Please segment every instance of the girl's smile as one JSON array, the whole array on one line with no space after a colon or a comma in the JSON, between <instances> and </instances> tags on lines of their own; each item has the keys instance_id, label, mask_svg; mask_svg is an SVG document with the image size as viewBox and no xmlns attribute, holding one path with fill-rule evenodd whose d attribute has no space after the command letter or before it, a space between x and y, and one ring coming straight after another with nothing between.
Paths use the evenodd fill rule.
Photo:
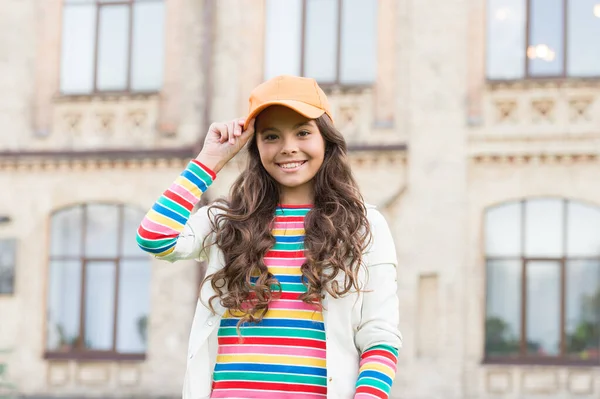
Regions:
<instances>
[{"instance_id":1,"label":"girl's smile","mask_svg":"<svg viewBox=\"0 0 600 399\"><path fill-rule=\"evenodd\" d=\"M300 169L307 161L292 161L288 162L282 163L277 163L278 166L284 170L284 171L289 173L294 172Z\"/></svg>"}]
</instances>

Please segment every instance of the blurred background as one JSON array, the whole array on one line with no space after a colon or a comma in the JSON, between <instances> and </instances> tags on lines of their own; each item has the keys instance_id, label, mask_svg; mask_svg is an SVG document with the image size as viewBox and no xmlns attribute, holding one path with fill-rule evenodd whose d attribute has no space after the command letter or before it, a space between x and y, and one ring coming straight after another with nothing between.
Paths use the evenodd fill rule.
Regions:
<instances>
[{"instance_id":1,"label":"blurred background","mask_svg":"<svg viewBox=\"0 0 600 399\"><path fill-rule=\"evenodd\" d=\"M136 248L135 231L145 212L199 150L209 123L244 116L251 88L268 78L283 73L315 77L329 95L336 124L349 142L349 157L365 198L383 212L397 241L401 326L405 338L392 398L599 398L600 387L600 0L0 0L0 397L179 397L185 368L188 334L204 267L194 262L169 264L151 259ZM222 197L245 163L242 153L222 171L204 199Z\"/></svg>"}]
</instances>

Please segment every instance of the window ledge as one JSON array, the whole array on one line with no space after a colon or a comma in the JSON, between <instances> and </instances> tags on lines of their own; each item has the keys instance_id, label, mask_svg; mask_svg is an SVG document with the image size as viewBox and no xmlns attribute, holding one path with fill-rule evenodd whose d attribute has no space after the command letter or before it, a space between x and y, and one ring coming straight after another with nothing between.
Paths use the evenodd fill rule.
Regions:
<instances>
[{"instance_id":1,"label":"window ledge","mask_svg":"<svg viewBox=\"0 0 600 399\"><path fill-rule=\"evenodd\" d=\"M77 94L58 94L54 96L53 101L59 103L64 102L68 103L79 102L117 101L146 100L155 98L159 96L160 92L156 91L146 92L131 92L126 91L122 92L101 92Z\"/></svg>"},{"instance_id":2,"label":"window ledge","mask_svg":"<svg viewBox=\"0 0 600 399\"><path fill-rule=\"evenodd\" d=\"M361 93L365 92L372 91L375 83L353 84L331 83L318 83L323 90L326 94L340 94Z\"/></svg>"},{"instance_id":3,"label":"window ledge","mask_svg":"<svg viewBox=\"0 0 600 399\"><path fill-rule=\"evenodd\" d=\"M518 89L541 88L574 88L583 87L587 88L592 87L600 87L600 76L598 77L581 78L561 77L546 77L534 78L512 79L503 80L491 79L486 79L486 85L488 89Z\"/></svg>"},{"instance_id":4,"label":"window ledge","mask_svg":"<svg viewBox=\"0 0 600 399\"><path fill-rule=\"evenodd\" d=\"M584 360L557 358L521 357L523 358L486 358L480 363L483 365L495 365L518 366L553 366L576 367L600 367L600 360L596 359Z\"/></svg>"},{"instance_id":5,"label":"window ledge","mask_svg":"<svg viewBox=\"0 0 600 399\"><path fill-rule=\"evenodd\" d=\"M82 352L75 351L70 352L44 352L44 359L49 360L64 360L87 361L93 360L94 361L146 361L146 353L138 354L124 354L112 352L80 351Z\"/></svg>"}]
</instances>

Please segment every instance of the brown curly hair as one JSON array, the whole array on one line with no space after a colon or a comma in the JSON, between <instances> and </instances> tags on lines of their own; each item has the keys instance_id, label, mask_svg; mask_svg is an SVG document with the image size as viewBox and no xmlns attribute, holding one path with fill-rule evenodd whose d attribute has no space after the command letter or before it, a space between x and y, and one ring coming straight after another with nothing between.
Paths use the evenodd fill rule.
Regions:
<instances>
[{"instance_id":1,"label":"brown curly hair","mask_svg":"<svg viewBox=\"0 0 600 399\"><path fill-rule=\"evenodd\" d=\"M276 242L271 230L279 200L278 184L267 172L261 162L255 135L248 144L248 166L231 186L229 199L218 199L210 206L222 212L210 212L213 230L216 234L215 244L223 251L225 263L223 268L205 279L210 281L216 295L210 298L209 305L214 312L212 301L218 298L223 306L232 314L240 317L238 328L244 322L260 322L268 310L270 302L277 294L276 286L281 287L276 279L268 270L263 258ZM362 254L372 239L363 199L350 168L345 140L326 114L314 120L325 142L324 162L314 178L314 205L305 217L305 262L301 267L302 279L308 290L299 297L304 302L321 306L323 289L336 298L344 295L352 290L360 291L357 279L357 273L362 262ZM335 280L342 271L344 276L342 285ZM252 285L251 277L256 279Z\"/></svg>"}]
</instances>

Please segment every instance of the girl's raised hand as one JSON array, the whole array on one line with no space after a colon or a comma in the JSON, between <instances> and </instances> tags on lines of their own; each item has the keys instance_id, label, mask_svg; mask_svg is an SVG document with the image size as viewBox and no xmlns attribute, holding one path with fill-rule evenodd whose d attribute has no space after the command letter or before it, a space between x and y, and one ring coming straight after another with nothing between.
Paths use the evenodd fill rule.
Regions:
<instances>
[{"instance_id":1,"label":"girl's raised hand","mask_svg":"<svg viewBox=\"0 0 600 399\"><path fill-rule=\"evenodd\" d=\"M254 118L250 122L246 131L242 131L246 120L245 118L239 118L228 122L216 123L211 124L207 133L203 147L196 159L211 169L216 173L243 148L254 133Z\"/></svg>"}]
</instances>

